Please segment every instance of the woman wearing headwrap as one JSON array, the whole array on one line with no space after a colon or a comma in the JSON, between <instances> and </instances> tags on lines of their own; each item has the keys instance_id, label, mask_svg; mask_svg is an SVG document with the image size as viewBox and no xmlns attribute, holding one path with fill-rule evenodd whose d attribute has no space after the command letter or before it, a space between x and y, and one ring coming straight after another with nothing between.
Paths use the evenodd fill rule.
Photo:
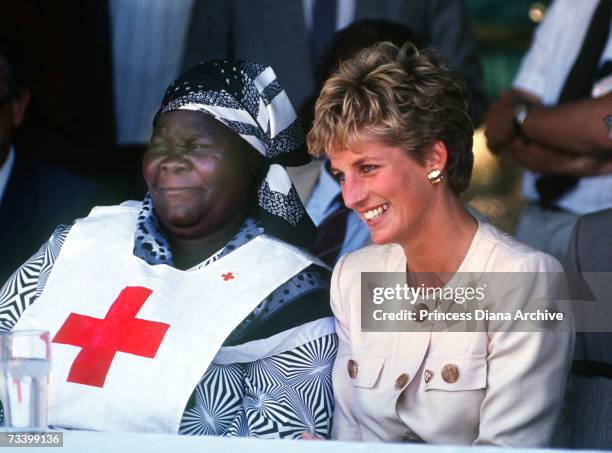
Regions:
<instances>
[{"instance_id":1,"label":"woman wearing headwrap","mask_svg":"<svg viewBox=\"0 0 612 453\"><path fill-rule=\"evenodd\" d=\"M50 240L12 276L0 293L0 322L3 330L42 329L50 331L53 357L49 424L60 427L114 431L148 431L214 435L295 438L311 435L328 436L332 409L331 370L337 344L328 301L328 269L304 250L313 228L283 166L302 163L303 136L289 101L270 67L251 63L220 61L207 62L190 69L168 88L156 117L151 143L142 165L149 192L143 202L126 202L119 206L95 208L87 218L57 228Z\"/></svg>"}]
</instances>

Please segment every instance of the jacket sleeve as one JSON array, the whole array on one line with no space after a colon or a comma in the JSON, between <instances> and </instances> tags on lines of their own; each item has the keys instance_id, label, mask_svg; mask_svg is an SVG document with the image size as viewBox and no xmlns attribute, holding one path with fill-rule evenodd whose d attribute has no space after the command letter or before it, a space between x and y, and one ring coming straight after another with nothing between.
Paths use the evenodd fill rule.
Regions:
<instances>
[{"instance_id":1,"label":"jacket sleeve","mask_svg":"<svg viewBox=\"0 0 612 453\"><path fill-rule=\"evenodd\" d=\"M291 349L252 362L223 364L213 363L208 369L187 406L178 433L202 435L217 435L227 437L245 437L298 439L306 432L326 438L330 435L333 400L331 380L331 371L336 352L337 342L335 333L327 333ZM300 335L304 332L294 331L292 335Z\"/></svg>"},{"instance_id":2,"label":"jacket sleeve","mask_svg":"<svg viewBox=\"0 0 612 453\"><path fill-rule=\"evenodd\" d=\"M350 356L350 329L348 315L348 307L343 307L340 286L340 280L344 264L348 255L344 255L337 263L332 276L331 289L331 303L336 321L336 330L338 337L338 351L333 371L333 384L335 404L333 419L332 439L362 441L359 426L352 413L352 384L347 372L347 362Z\"/></svg>"},{"instance_id":3,"label":"jacket sleeve","mask_svg":"<svg viewBox=\"0 0 612 453\"><path fill-rule=\"evenodd\" d=\"M554 428L561 409L574 346L574 328L571 310L563 309L564 321L553 328L543 329L530 329L524 324L517 326L511 323L498 329L490 329L487 357L487 384L485 397L481 405L479 433L474 445L487 445L531 447L544 447L550 444ZM507 277L511 283L499 289L496 299L499 303L502 311L513 311L517 308L524 312L533 312L535 308L544 308L541 303L560 300L551 295L558 287L555 278L561 275L561 265L552 257L537 252L525 258Z\"/></svg>"},{"instance_id":4,"label":"jacket sleeve","mask_svg":"<svg viewBox=\"0 0 612 453\"><path fill-rule=\"evenodd\" d=\"M44 243L36 253L14 272L4 285L0 291L0 331L10 331L28 307L33 304L43 291L47 279L60 252L64 241L71 227L66 225L59 225L48 241ZM0 426L4 426L4 410L0 402Z\"/></svg>"}]
</instances>

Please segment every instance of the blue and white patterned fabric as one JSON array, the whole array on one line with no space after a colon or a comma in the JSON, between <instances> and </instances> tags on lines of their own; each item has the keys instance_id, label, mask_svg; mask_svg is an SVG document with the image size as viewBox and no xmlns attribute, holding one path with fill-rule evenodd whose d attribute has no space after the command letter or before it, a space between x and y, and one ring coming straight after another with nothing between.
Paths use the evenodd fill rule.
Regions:
<instances>
[{"instance_id":1,"label":"blue and white patterned fabric","mask_svg":"<svg viewBox=\"0 0 612 453\"><path fill-rule=\"evenodd\" d=\"M179 431L184 434L263 437L268 438L299 438L304 431L329 437L333 407L331 372L336 353L337 343L329 302L329 270L312 265L292 278L268 295L230 335L195 389L185 408ZM9 331L28 307L33 304L44 290L46 282L71 227L60 226L38 252L16 271L0 290L0 330ZM162 263L172 265L172 255L166 239L158 227L153 207L148 196L143 203L135 236L134 255L151 265ZM194 268L200 268L230 253L265 231L260 222L248 218L237 235L220 250Z\"/></svg>"}]
</instances>

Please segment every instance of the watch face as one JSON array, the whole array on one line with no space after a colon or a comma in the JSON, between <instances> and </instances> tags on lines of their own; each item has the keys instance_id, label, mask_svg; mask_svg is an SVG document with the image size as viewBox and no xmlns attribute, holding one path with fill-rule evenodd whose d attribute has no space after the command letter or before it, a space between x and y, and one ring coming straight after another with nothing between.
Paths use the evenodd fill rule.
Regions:
<instances>
[{"instance_id":1,"label":"watch face","mask_svg":"<svg viewBox=\"0 0 612 453\"><path fill-rule=\"evenodd\" d=\"M612 75L603 78L596 82L593 87L592 92L592 97L595 98L603 96L607 94L612 91Z\"/></svg>"},{"instance_id":2,"label":"watch face","mask_svg":"<svg viewBox=\"0 0 612 453\"><path fill-rule=\"evenodd\" d=\"M528 105L524 104L518 104L515 109L514 120L517 125L522 126L528 114Z\"/></svg>"}]
</instances>

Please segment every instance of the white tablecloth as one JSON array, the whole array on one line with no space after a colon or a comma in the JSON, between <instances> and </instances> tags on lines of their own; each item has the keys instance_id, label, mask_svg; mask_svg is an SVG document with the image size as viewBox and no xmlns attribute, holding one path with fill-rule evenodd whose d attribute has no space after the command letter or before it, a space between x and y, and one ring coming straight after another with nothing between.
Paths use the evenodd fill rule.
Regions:
<instances>
[{"instance_id":1,"label":"white tablecloth","mask_svg":"<svg viewBox=\"0 0 612 453\"><path fill-rule=\"evenodd\" d=\"M502 449L495 447L458 447L417 444L361 443L326 441L265 440L257 439L231 439L215 437L186 436L159 434L111 433L65 431L63 447L55 450L62 453L73 452L77 453L127 452L134 453L144 451L148 452L207 453L232 453L236 452L259 453L406 453L500 453L501 451L517 453L569 452L571 450L515 449ZM54 448L39 448L33 447L24 451L53 453Z\"/></svg>"}]
</instances>

